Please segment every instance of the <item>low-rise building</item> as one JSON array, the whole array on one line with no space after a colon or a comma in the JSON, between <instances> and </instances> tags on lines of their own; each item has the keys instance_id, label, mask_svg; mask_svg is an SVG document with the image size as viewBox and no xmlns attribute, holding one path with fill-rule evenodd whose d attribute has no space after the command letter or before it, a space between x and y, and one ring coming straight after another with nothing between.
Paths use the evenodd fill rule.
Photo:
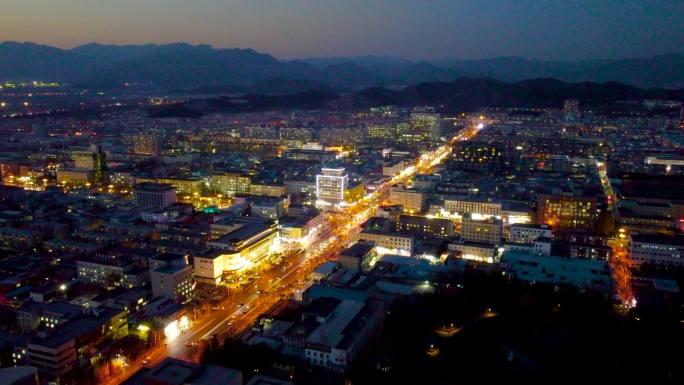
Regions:
<instances>
[{"instance_id":1,"label":"low-rise building","mask_svg":"<svg viewBox=\"0 0 684 385\"><path fill-rule=\"evenodd\" d=\"M633 234L630 237L630 241L629 258L636 264L641 264L645 263L652 264L670 266L684 266L684 236L645 235Z\"/></svg>"},{"instance_id":2,"label":"low-rise building","mask_svg":"<svg viewBox=\"0 0 684 385\"><path fill-rule=\"evenodd\" d=\"M425 192L417 189L408 189L397 186L391 186L389 200L393 204L395 204L403 206L404 211L410 213L419 213L424 211L427 197Z\"/></svg>"},{"instance_id":3,"label":"low-rise building","mask_svg":"<svg viewBox=\"0 0 684 385\"><path fill-rule=\"evenodd\" d=\"M501 263L505 273L510 277L529 282L540 282L563 286L571 286L581 289L588 289L605 292L610 292L612 288L612 281L608 265L606 261L543 255L536 255L528 253L515 251L507 251L502 254Z\"/></svg>"},{"instance_id":4,"label":"low-rise building","mask_svg":"<svg viewBox=\"0 0 684 385\"><path fill-rule=\"evenodd\" d=\"M466 241L482 243L486 243L494 245L498 245L502 243L503 228L501 220L493 217L479 219L481 218L475 218L472 214L463 218L461 226L461 238Z\"/></svg>"},{"instance_id":5,"label":"low-rise building","mask_svg":"<svg viewBox=\"0 0 684 385\"><path fill-rule=\"evenodd\" d=\"M510 226L508 241L512 243L531 243L540 238L552 238L552 230L548 225L542 224L524 224L518 223Z\"/></svg>"},{"instance_id":6,"label":"low-rise building","mask_svg":"<svg viewBox=\"0 0 684 385\"><path fill-rule=\"evenodd\" d=\"M356 242L351 246L341 251L338 260L341 266L352 271L367 271L375 255L374 251L375 245L369 242Z\"/></svg>"}]
</instances>

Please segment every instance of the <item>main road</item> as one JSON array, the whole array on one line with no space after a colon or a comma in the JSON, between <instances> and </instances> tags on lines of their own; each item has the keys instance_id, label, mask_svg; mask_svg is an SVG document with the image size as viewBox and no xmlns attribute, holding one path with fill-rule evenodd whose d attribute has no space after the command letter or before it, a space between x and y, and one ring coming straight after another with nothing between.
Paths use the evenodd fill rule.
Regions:
<instances>
[{"instance_id":1,"label":"main road","mask_svg":"<svg viewBox=\"0 0 684 385\"><path fill-rule=\"evenodd\" d=\"M261 315L280 302L302 288L314 268L323 262L334 259L341 250L354 240L361 230L361 224L374 215L377 209L389 196L389 190L392 185L403 183L419 172L427 172L448 156L457 141L468 140L478 133L478 129L472 127L461 130L447 143L420 156L413 165L409 166L381 185L377 190L339 212L328 215L327 220L333 224L329 233L317 238L308 246L306 251L295 252L288 256L281 264L260 272L253 284L241 290L235 290L225 299L208 311L198 315L191 323L190 328L173 340L151 348L138 359L129 363L123 370L104 379L102 383L106 385L115 385L123 382L142 367L156 365L166 358L171 357L194 361L198 359L198 352L210 338L224 338L238 335L248 327Z\"/></svg>"}]
</instances>

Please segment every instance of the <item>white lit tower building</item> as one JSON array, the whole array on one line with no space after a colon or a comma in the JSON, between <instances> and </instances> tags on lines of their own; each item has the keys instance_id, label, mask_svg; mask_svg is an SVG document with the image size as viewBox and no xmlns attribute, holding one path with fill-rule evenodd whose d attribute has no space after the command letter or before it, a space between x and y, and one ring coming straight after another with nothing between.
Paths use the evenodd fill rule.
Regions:
<instances>
[{"instance_id":1,"label":"white lit tower building","mask_svg":"<svg viewBox=\"0 0 684 385\"><path fill-rule=\"evenodd\" d=\"M316 176L316 187L317 203L324 206L329 205L337 206L345 201L345 191L347 188L349 180L348 175L343 167L339 168L322 168L321 172L322 173Z\"/></svg>"}]
</instances>

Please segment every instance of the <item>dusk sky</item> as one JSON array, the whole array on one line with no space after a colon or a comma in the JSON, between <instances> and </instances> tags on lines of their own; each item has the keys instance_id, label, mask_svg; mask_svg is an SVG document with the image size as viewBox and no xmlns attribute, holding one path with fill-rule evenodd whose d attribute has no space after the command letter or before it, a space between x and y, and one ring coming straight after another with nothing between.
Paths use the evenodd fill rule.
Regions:
<instances>
[{"instance_id":1,"label":"dusk sky","mask_svg":"<svg viewBox=\"0 0 684 385\"><path fill-rule=\"evenodd\" d=\"M250 48L282 58L345 56L370 54L395 56L414 59L461 58L465 59L515 55L531 58L566 60L643 56L684 51L684 1L676 0L427 0L251 0L244 1L214 0L3 0L0 6L0 40L30 41L68 48L93 41L118 44L161 43L175 42L206 43L223 48Z\"/></svg>"}]
</instances>

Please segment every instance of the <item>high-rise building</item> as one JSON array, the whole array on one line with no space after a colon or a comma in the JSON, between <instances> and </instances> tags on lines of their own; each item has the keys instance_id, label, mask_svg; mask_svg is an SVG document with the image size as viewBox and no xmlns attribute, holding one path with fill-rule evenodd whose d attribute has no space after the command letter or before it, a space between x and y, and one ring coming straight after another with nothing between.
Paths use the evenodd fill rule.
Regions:
<instances>
[{"instance_id":1,"label":"high-rise building","mask_svg":"<svg viewBox=\"0 0 684 385\"><path fill-rule=\"evenodd\" d=\"M316 189L317 199L328 204L336 205L343 202L345 199L345 190L347 189L348 181L348 176L346 173L344 168L323 168L322 173L316 176Z\"/></svg>"},{"instance_id":2,"label":"high-rise building","mask_svg":"<svg viewBox=\"0 0 684 385\"><path fill-rule=\"evenodd\" d=\"M414 132L422 137L431 141L439 141L441 137L441 119L440 114L427 112L413 112L411 115L411 126Z\"/></svg>"},{"instance_id":3,"label":"high-rise building","mask_svg":"<svg viewBox=\"0 0 684 385\"><path fill-rule=\"evenodd\" d=\"M76 151L71 154L73 158L76 171L92 171L93 181L96 183L102 183L106 182L106 173L107 169L106 162L106 157L100 145L92 145L87 151Z\"/></svg>"},{"instance_id":4,"label":"high-rise building","mask_svg":"<svg viewBox=\"0 0 684 385\"><path fill-rule=\"evenodd\" d=\"M211 175L210 180L210 184L214 190L226 196L245 195L250 193L251 185L251 179L249 175L236 172L224 172Z\"/></svg>"},{"instance_id":5,"label":"high-rise building","mask_svg":"<svg viewBox=\"0 0 684 385\"><path fill-rule=\"evenodd\" d=\"M93 178L96 183L104 183L107 181L107 177L106 173L107 169L105 153L102 150L101 146L95 146L93 153Z\"/></svg>"},{"instance_id":6,"label":"high-rise building","mask_svg":"<svg viewBox=\"0 0 684 385\"><path fill-rule=\"evenodd\" d=\"M563 105L563 112L566 114L578 114L579 112L579 100L577 99L565 99Z\"/></svg>"},{"instance_id":7,"label":"high-rise building","mask_svg":"<svg viewBox=\"0 0 684 385\"><path fill-rule=\"evenodd\" d=\"M176 191L172 185L163 183L154 183L146 182L135 185L133 190L135 202L140 207L149 206L161 209L170 206L176 202Z\"/></svg>"},{"instance_id":8,"label":"high-rise building","mask_svg":"<svg viewBox=\"0 0 684 385\"><path fill-rule=\"evenodd\" d=\"M163 147L163 138L158 135L153 135L139 134L133 136L132 140L133 144L133 152L137 154L150 155L156 156L161 154Z\"/></svg>"}]
</instances>

